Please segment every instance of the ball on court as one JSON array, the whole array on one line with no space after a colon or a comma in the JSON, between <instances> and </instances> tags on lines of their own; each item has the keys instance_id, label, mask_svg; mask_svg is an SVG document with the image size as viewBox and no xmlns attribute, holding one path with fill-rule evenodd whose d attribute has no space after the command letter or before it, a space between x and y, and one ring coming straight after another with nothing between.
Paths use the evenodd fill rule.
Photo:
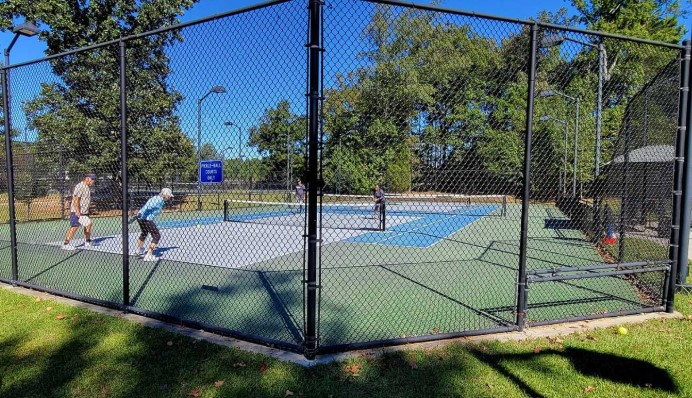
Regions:
<instances>
[{"instance_id":1,"label":"ball on court","mask_svg":"<svg viewBox=\"0 0 692 398\"><path fill-rule=\"evenodd\" d=\"M621 326L621 327L618 328L618 334L622 335L626 335L628 332L627 328Z\"/></svg>"},{"instance_id":2,"label":"ball on court","mask_svg":"<svg viewBox=\"0 0 692 398\"><path fill-rule=\"evenodd\" d=\"M201 228L201 224L197 224L196 226L199 230Z\"/></svg>"}]
</instances>

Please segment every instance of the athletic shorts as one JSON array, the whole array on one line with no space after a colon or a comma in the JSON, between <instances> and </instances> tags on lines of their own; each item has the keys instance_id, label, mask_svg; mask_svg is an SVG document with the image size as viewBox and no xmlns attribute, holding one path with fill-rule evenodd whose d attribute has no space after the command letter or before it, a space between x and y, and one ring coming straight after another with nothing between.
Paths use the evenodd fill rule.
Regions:
<instances>
[{"instance_id":1,"label":"athletic shorts","mask_svg":"<svg viewBox=\"0 0 692 398\"><path fill-rule=\"evenodd\" d=\"M152 244L158 244L160 240L161 236L159 231L154 221L150 220L145 220L141 219L137 219L139 226L140 226L141 232L139 239L142 241L144 241L149 233L152 235Z\"/></svg>"},{"instance_id":2,"label":"athletic shorts","mask_svg":"<svg viewBox=\"0 0 692 398\"><path fill-rule=\"evenodd\" d=\"M80 216L82 217L78 217L77 218L76 213L72 212L70 214L70 226L73 227L85 227L91 224L92 222L91 220L88 216L84 215Z\"/></svg>"}]
</instances>

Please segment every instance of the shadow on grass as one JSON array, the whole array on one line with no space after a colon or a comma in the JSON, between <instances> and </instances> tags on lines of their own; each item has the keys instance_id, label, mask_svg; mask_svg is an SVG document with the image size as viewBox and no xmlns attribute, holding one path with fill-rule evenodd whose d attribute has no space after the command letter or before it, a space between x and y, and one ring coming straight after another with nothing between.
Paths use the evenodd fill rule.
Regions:
<instances>
[{"instance_id":1,"label":"shadow on grass","mask_svg":"<svg viewBox=\"0 0 692 398\"><path fill-rule=\"evenodd\" d=\"M632 387L657 389L667 393L677 393L678 389L673 379L667 371L648 362L617 355L597 352L580 348L568 347L562 350L549 349L536 353L523 353L517 354L484 350L484 346L469 346L468 350L477 359L489 365L499 373L506 377L526 394L533 397L540 397L544 396L511 370L509 363L519 364L534 369L542 369L531 364L546 356L559 356L569 361L574 370L585 376L599 378L610 382L628 385ZM552 377L550 374L546 374L546 378Z\"/></svg>"},{"instance_id":2,"label":"shadow on grass","mask_svg":"<svg viewBox=\"0 0 692 398\"><path fill-rule=\"evenodd\" d=\"M188 396L198 388L216 390L214 383L219 380L228 380L223 396L276 396L277 392L270 386L259 387L263 373L261 369L277 361L259 355L255 355L196 340L79 309L65 309L64 318L56 319L56 312L46 312L43 304L34 304L34 298L24 298L24 303L9 310L26 312L17 319L30 319L13 330L0 334L0 397L38 397L59 396L82 397ZM171 296L163 313L173 314L210 313L214 304L200 300L199 293L187 292ZM265 322L262 326L284 328L270 313L266 315L275 322ZM256 325L256 320L252 318L239 319L245 329ZM235 380L238 385L232 385L230 380Z\"/></svg>"}]
</instances>

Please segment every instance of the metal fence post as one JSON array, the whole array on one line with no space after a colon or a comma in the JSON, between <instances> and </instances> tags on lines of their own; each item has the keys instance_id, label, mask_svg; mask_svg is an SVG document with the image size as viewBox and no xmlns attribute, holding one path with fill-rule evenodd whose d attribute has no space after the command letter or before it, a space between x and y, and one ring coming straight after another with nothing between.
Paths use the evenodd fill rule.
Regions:
<instances>
[{"instance_id":1,"label":"metal fence post","mask_svg":"<svg viewBox=\"0 0 692 398\"><path fill-rule=\"evenodd\" d=\"M123 306L126 307L130 305L129 277L129 238L128 215L129 204L128 195L127 149L127 125L126 112L127 108L126 89L126 46L124 41L120 41L119 45L120 53L120 112L121 158L121 182L122 186L121 190L122 200L122 237L123 285Z\"/></svg>"},{"instance_id":2,"label":"metal fence post","mask_svg":"<svg viewBox=\"0 0 692 398\"><path fill-rule=\"evenodd\" d=\"M628 166L630 162L629 156L630 154L630 139L632 126L631 125L631 114L626 114L625 119L627 124L624 131L624 141L623 154L621 192L620 219L618 237L618 251L617 262L622 263L626 262L625 257L625 253L626 249L625 245L626 231L626 224L629 219L629 207L628 176L629 170Z\"/></svg>"},{"instance_id":3,"label":"metal fence post","mask_svg":"<svg viewBox=\"0 0 692 398\"><path fill-rule=\"evenodd\" d=\"M307 277L305 282L307 290L306 317L304 349L306 358L314 359L317 349L317 288L317 245L318 241L317 232L318 188L318 155L319 135L320 65L321 12L322 0L309 0L309 36L310 40L308 44L309 52L309 119L308 124L309 132L308 155L308 216Z\"/></svg>"},{"instance_id":4,"label":"metal fence post","mask_svg":"<svg viewBox=\"0 0 692 398\"><path fill-rule=\"evenodd\" d=\"M8 194L8 214L10 230L11 269L12 276L11 277L13 283L18 280L17 247L16 224L16 218L14 198L14 186L13 163L10 106L9 100L10 96L9 73L9 53L5 49L5 65L2 70L3 103L6 159L7 184Z\"/></svg>"},{"instance_id":5,"label":"metal fence post","mask_svg":"<svg viewBox=\"0 0 692 398\"><path fill-rule=\"evenodd\" d=\"M526 268L528 236L528 220L531 180L531 154L534 104L536 71L537 36L538 26L536 23L531 26L531 50L528 69L528 87L526 117L526 126L524 160L523 177L523 188L521 222L520 251L519 259L518 280L516 322L520 330L523 330L525 323L525 318L527 307L527 279Z\"/></svg>"},{"instance_id":6,"label":"metal fence post","mask_svg":"<svg viewBox=\"0 0 692 398\"><path fill-rule=\"evenodd\" d=\"M683 43L681 73L681 84L679 106L678 132L675 161L673 199L673 211L671 223L670 253L671 269L666 306L666 310L670 312L674 311L674 295L676 288L676 284L685 284L688 270L687 262L689 249L690 221L690 215L692 195L692 163L688 161L692 153L692 142L688 136L691 128L689 119L690 113L689 107L692 103L689 98L690 68L690 62L692 41L686 39Z\"/></svg>"}]
</instances>

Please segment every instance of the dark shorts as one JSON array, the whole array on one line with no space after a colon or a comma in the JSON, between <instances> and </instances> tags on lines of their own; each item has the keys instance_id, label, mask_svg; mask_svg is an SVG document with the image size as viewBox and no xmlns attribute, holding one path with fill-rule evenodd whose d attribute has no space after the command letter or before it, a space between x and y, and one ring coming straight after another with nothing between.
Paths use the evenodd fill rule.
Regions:
<instances>
[{"instance_id":1,"label":"dark shorts","mask_svg":"<svg viewBox=\"0 0 692 398\"><path fill-rule=\"evenodd\" d=\"M153 220L147 220L139 219L137 220L141 230L141 234L140 235L139 240L144 241L149 233L152 235L152 244L158 244L160 240L161 236L159 231Z\"/></svg>"},{"instance_id":2,"label":"dark shorts","mask_svg":"<svg viewBox=\"0 0 692 398\"><path fill-rule=\"evenodd\" d=\"M79 219L74 212L71 212L70 215L70 226L73 227L81 227L81 224L79 223Z\"/></svg>"}]
</instances>

